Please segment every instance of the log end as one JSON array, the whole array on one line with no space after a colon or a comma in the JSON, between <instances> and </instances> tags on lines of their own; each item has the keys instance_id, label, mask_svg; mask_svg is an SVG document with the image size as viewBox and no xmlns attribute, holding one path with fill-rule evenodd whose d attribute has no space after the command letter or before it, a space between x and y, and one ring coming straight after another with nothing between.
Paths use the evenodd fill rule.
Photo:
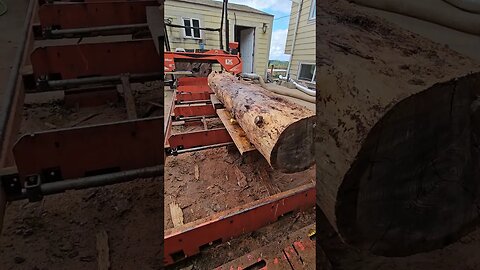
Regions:
<instances>
[{"instance_id":1,"label":"log end","mask_svg":"<svg viewBox=\"0 0 480 270\"><path fill-rule=\"evenodd\" d=\"M270 155L270 163L273 168L285 173L293 173L303 171L310 167L315 163L314 140L315 116L311 116L293 123L284 130L276 143Z\"/></svg>"},{"instance_id":2,"label":"log end","mask_svg":"<svg viewBox=\"0 0 480 270\"><path fill-rule=\"evenodd\" d=\"M479 221L480 191L480 148L480 73L433 86L396 104L374 127L369 133L337 193L336 212L338 230L346 242L378 255L389 256L405 256L440 248L454 242L471 229Z\"/></svg>"}]
</instances>

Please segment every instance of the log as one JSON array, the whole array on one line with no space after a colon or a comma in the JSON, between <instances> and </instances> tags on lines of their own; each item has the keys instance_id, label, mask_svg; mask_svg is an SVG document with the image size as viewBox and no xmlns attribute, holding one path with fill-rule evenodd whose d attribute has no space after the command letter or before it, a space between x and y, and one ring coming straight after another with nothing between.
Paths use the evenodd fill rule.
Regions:
<instances>
[{"instance_id":1,"label":"log","mask_svg":"<svg viewBox=\"0 0 480 270\"><path fill-rule=\"evenodd\" d=\"M229 73L213 72L208 76L208 84L225 107L237 121L240 126L245 132L248 139L265 158L274 169L287 173L300 172L314 165L314 153L313 134L315 121L314 112L302 106L280 97L276 96L269 91L261 87L239 79Z\"/></svg>"},{"instance_id":2,"label":"log","mask_svg":"<svg viewBox=\"0 0 480 270\"><path fill-rule=\"evenodd\" d=\"M479 109L480 83L479 64L441 45L404 30L377 17L369 15L368 10L343 1L324 0L320 2L317 32L317 126L315 144L317 159L317 204L345 242L378 255L391 256L404 256L443 247L472 229L479 217L480 195L480 174L478 142L480 134L480 113Z\"/></svg>"}]
</instances>

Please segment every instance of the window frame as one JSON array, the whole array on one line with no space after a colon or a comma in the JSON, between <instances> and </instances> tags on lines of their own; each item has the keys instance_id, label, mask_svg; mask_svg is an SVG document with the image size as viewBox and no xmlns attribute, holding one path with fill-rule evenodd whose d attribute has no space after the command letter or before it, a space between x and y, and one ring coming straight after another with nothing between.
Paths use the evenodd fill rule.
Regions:
<instances>
[{"instance_id":1,"label":"window frame","mask_svg":"<svg viewBox=\"0 0 480 270\"><path fill-rule=\"evenodd\" d=\"M316 20L316 0L312 0L312 4L311 5L308 19L311 21ZM315 15L313 14L314 12L315 10Z\"/></svg>"},{"instance_id":2,"label":"window frame","mask_svg":"<svg viewBox=\"0 0 480 270\"><path fill-rule=\"evenodd\" d=\"M192 34L191 36L187 36L186 31L188 29L184 28L183 29L182 28L183 36L184 38L193 39L198 39L196 40L202 39L202 30L199 30L200 37L195 37L194 30L193 28L190 28ZM197 20L199 24L199 27L203 27L201 25L201 20L197 18L191 17L182 17L181 20L181 25L186 26L185 24L185 20L189 20L190 22L190 26L193 27L193 20Z\"/></svg>"},{"instance_id":3,"label":"window frame","mask_svg":"<svg viewBox=\"0 0 480 270\"><path fill-rule=\"evenodd\" d=\"M297 79L300 81L302 81L310 83L316 83L316 68L317 68L315 63L299 62L297 75ZM314 70L313 75L311 80L300 79L300 77L302 65L307 65L314 66Z\"/></svg>"}]
</instances>

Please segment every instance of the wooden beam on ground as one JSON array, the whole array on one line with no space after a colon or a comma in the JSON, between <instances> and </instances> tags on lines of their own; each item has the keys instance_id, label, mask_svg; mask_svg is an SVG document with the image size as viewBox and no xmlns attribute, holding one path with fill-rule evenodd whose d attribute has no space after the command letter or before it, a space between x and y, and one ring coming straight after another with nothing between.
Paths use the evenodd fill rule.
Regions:
<instances>
[{"instance_id":1,"label":"wooden beam on ground","mask_svg":"<svg viewBox=\"0 0 480 270\"><path fill-rule=\"evenodd\" d=\"M98 270L109 270L110 268L109 246L108 235L106 231L102 228L96 235L97 260L98 266Z\"/></svg>"},{"instance_id":2,"label":"wooden beam on ground","mask_svg":"<svg viewBox=\"0 0 480 270\"><path fill-rule=\"evenodd\" d=\"M124 75L122 76L121 77L122 85L122 89L125 101L128 119L130 120L137 119L137 115L135 101L134 97L132 93L131 85L130 84L128 75Z\"/></svg>"},{"instance_id":3,"label":"wooden beam on ground","mask_svg":"<svg viewBox=\"0 0 480 270\"><path fill-rule=\"evenodd\" d=\"M184 225L184 221L183 212L179 205L177 203L173 202L174 203L170 203L169 208L170 206L170 211L172 220L174 227L178 227L182 225Z\"/></svg>"}]
</instances>

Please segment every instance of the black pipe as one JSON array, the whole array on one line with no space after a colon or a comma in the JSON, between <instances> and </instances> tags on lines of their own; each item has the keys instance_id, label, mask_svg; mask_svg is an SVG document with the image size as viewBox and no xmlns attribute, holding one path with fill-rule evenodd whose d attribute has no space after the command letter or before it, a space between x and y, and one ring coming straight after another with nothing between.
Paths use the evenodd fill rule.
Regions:
<instances>
[{"instance_id":1,"label":"black pipe","mask_svg":"<svg viewBox=\"0 0 480 270\"><path fill-rule=\"evenodd\" d=\"M42 184L41 189L43 195L47 195L65 192L65 191L70 190L76 190L115 184L131 181L140 178L148 178L163 175L164 169L164 165L158 165L153 167L148 167L139 169L107 174L75 179L61 181Z\"/></svg>"},{"instance_id":2,"label":"black pipe","mask_svg":"<svg viewBox=\"0 0 480 270\"><path fill-rule=\"evenodd\" d=\"M93 32L115 31L116 30L127 30L131 29L132 30L137 31L140 29L145 29L149 28L147 23L142 23L140 24L117 25L105 26L92 27L84 28L60 29L56 30L52 30L51 29L50 34L54 36L58 35L61 36L66 35L81 34L85 34Z\"/></svg>"},{"instance_id":3,"label":"black pipe","mask_svg":"<svg viewBox=\"0 0 480 270\"><path fill-rule=\"evenodd\" d=\"M169 41L168 32L166 26L166 24L164 24L164 31L165 35L164 37L165 47L168 52L171 51L170 43Z\"/></svg>"},{"instance_id":4,"label":"black pipe","mask_svg":"<svg viewBox=\"0 0 480 270\"><path fill-rule=\"evenodd\" d=\"M164 165L157 165L157 166L112 173L93 176L47 183L40 184L40 195L48 195L62 193L69 190L77 190L98 187L109 185L122 183L141 178L149 178L159 176L163 176L164 169ZM22 190L22 195L7 198L9 201L22 200L28 198L26 190Z\"/></svg>"},{"instance_id":5,"label":"black pipe","mask_svg":"<svg viewBox=\"0 0 480 270\"><path fill-rule=\"evenodd\" d=\"M13 99L15 95L15 91L20 68L23 62L23 57L25 49L28 34L30 30L30 20L32 17L34 6L36 1L31 0L29 4L22 31L22 38L21 43L18 49L10 74L4 94L2 98L2 104L0 107L0 148L4 145L5 133L7 128L7 124L9 119L10 111L12 107Z\"/></svg>"},{"instance_id":6,"label":"black pipe","mask_svg":"<svg viewBox=\"0 0 480 270\"><path fill-rule=\"evenodd\" d=\"M48 86L47 90L51 90L51 88L70 87L78 86L88 84L92 84L114 82L121 82L121 75L114 75L112 76L107 76L93 77L73 79L55 80L45 82ZM135 82L149 81L158 80L162 80L162 72L151 72L153 73L131 74L129 75L130 81Z\"/></svg>"},{"instance_id":7,"label":"black pipe","mask_svg":"<svg viewBox=\"0 0 480 270\"><path fill-rule=\"evenodd\" d=\"M222 12L220 28L220 34L219 38L220 44L220 49L223 50L223 28L224 16L225 4L225 0L223 0L222 5Z\"/></svg>"},{"instance_id":8,"label":"black pipe","mask_svg":"<svg viewBox=\"0 0 480 270\"><path fill-rule=\"evenodd\" d=\"M225 15L226 31L226 51L229 52L230 52L229 45L229 28L228 11L228 0L225 0Z\"/></svg>"},{"instance_id":9,"label":"black pipe","mask_svg":"<svg viewBox=\"0 0 480 270\"><path fill-rule=\"evenodd\" d=\"M168 26L176 28L195 29L209 31L221 32L221 28L208 28L202 27L186 26L173 24L169 23L165 23L166 26Z\"/></svg>"}]
</instances>

